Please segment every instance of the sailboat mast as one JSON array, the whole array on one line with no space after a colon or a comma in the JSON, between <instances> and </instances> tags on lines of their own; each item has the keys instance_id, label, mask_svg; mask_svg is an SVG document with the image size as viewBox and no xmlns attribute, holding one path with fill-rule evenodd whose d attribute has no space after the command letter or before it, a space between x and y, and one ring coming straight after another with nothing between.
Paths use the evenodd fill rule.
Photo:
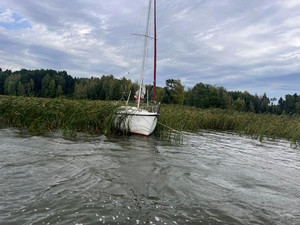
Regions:
<instances>
[{"instance_id":1,"label":"sailboat mast","mask_svg":"<svg viewBox=\"0 0 300 225\"><path fill-rule=\"evenodd\" d=\"M149 0L149 4L148 11L147 20L146 29L144 37L144 42L143 59L142 65L141 78L141 83L139 88L138 103L137 107L141 106L140 105L140 99L141 95L142 87L144 84L144 78L143 80L144 73L145 61L147 50L147 45L149 29L150 18L151 6L152 0Z\"/></svg>"},{"instance_id":2,"label":"sailboat mast","mask_svg":"<svg viewBox=\"0 0 300 225\"><path fill-rule=\"evenodd\" d=\"M157 53L157 44L156 23L156 0L154 0L154 102L156 102L156 69Z\"/></svg>"},{"instance_id":3,"label":"sailboat mast","mask_svg":"<svg viewBox=\"0 0 300 225\"><path fill-rule=\"evenodd\" d=\"M154 0L154 78L153 85L154 91L153 89L154 98L154 102L156 102L156 57L157 53L156 48L156 0Z\"/></svg>"}]
</instances>

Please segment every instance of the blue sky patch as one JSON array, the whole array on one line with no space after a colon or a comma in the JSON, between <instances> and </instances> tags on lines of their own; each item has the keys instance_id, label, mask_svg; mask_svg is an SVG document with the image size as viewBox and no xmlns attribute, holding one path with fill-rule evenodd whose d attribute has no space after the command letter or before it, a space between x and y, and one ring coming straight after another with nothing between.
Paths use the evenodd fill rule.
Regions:
<instances>
[{"instance_id":1,"label":"blue sky patch","mask_svg":"<svg viewBox=\"0 0 300 225\"><path fill-rule=\"evenodd\" d=\"M4 29L13 30L18 30L22 29L31 28L31 24L22 16L19 14L12 12L11 12L8 10L0 9L0 26L6 28Z\"/></svg>"}]
</instances>

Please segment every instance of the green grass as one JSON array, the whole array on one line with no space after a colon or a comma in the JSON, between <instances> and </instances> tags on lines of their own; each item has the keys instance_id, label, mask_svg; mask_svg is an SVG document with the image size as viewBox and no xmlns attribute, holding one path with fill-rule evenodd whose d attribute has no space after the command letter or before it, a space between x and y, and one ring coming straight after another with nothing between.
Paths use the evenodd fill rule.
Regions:
<instances>
[{"instance_id":1,"label":"green grass","mask_svg":"<svg viewBox=\"0 0 300 225\"><path fill-rule=\"evenodd\" d=\"M62 129L65 133L76 134L76 132L97 133L102 133L108 135L115 132L113 127L116 109L119 105L114 104L114 102L99 101L79 100L53 99L21 97L5 96L0 96L0 125L29 129L30 131L39 132L51 131L57 129ZM155 133L163 137L170 136L173 132L168 127L180 131L196 132L202 129L206 129L218 131L228 131L240 134L250 135L255 138L262 140L265 137L286 139L296 144L300 144L300 117L292 116L279 116L263 114L246 113L219 109L208 109L204 110L193 107L174 105L162 105L158 124ZM176 139L180 137L175 135Z\"/></svg>"}]
</instances>

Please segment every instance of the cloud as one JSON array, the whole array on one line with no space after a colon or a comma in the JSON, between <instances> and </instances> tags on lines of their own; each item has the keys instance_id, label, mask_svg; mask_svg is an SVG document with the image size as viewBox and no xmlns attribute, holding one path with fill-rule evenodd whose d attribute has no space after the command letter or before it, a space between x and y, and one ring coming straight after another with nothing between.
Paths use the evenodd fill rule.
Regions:
<instances>
[{"instance_id":1,"label":"cloud","mask_svg":"<svg viewBox=\"0 0 300 225\"><path fill-rule=\"evenodd\" d=\"M15 19L14 19L11 11L9 10L0 10L0 23L14 23L15 21Z\"/></svg>"},{"instance_id":2,"label":"cloud","mask_svg":"<svg viewBox=\"0 0 300 225\"><path fill-rule=\"evenodd\" d=\"M188 1L176 0L157 1L158 13L158 84L162 86L167 78L181 79L183 84L190 87L200 82L221 86L233 90L247 90L254 93L266 92L284 95L287 90L298 91L290 79L291 74L297 74L300 68L299 62L300 46L300 24L300 2L295 0L287 1L279 0L275 1L263 0L244 1L232 0L221 1L201 0ZM4 69L9 68L48 69L65 70L74 76L100 76L104 74L113 74L119 77L126 75L130 79L135 80L139 79L143 39L139 37L130 35L130 33L144 33L145 15L147 11L147 1L116 0L104 1L89 0L85 1L41 1L29 0L25 1L11 0L0 2L0 66ZM149 56L146 74L146 82L151 83L152 69L151 49L152 44L150 40ZM135 49L135 43L140 46Z\"/></svg>"},{"instance_id":3,"label":"cloud","mask_svg":"<svg viewBox=\"0 0 300 225\"><path fill-rule=\"evenodd\" d=\"M21 32L6 30L1 30L4 35L1 43L14 43L9 46L19 49L11 53L7 48L7 53L14 55L18 54L23 60L11 62L11 57L2 58L1 64L11 64L10 67L17 68L21 67L30 68L50 68L60 70L77 71L80 73L75 75L94 75L94 73L111 73L116 71L112 69L115 64L120 67L124 67L127 65L118 47L110 44L107 34L103 34L108 27L105 21L106 15L91 17L82 14L77 18L78 14L70 11L63 12L59 5L52 5L33 1L28 4L31 5L30 9L21 2L20 5L24 6L21 11L31 21L32 27ZM71 8L75 8L76 6L67 5ZM43 14L44 10L48 13ZM68 7L60 5L64 8ZM16 6L19 7L19 2ZM24 60L29 58L31 60Z\"/></svg>"},{"instance_id":4,"label":"cloud","mask_svg":"<svg viewBox=\"0 0 300 225\"><path fill-rule=\"evenodd\" d=\"M278 1L279 8L280 7L289 8L293 8L299 6L300 4L300 2L297 0L291 0L287 1L285 0L282 0Z\"/></svg>"},{"instance_id":5,"label":"cloud","mask_svg":"<svg viewBox=\"0 0 300 225\"><path fill-rule=\"evenodd\" d=\"M0 27L2 27L9 30L15 30L29 28L31 27L30 23L24 18L20 15L12 12L13 11L6 9L8 10L0 10Z\"/></svg>"}]
</instances>

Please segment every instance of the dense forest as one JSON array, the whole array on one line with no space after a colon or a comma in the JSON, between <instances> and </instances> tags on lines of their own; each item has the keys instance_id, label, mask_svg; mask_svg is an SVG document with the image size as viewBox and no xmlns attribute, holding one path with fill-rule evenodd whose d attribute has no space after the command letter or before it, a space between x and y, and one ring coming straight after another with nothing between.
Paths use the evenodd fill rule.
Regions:
<instances>
[{"instance_id":1,"label":"dense forest","mask_svg":"<svg viewBox=\"0 0 300 225\"><path fill-rule=\"evenodd\" d=\"M104 75L100 78L90 77L92 78L74 78L64 71L46 70L28 70L24 69L17 71L5 70L4 72L0 67L0 95L31 96L35 97L52 98L84 99L101 100L115 100L126 99L131 90L131 100L134 100L134 94L138 89L138 84L124 77L120 79L116 78L112 75ZM166 104L180 104L202 108L213 108L232 109L240 111L259 113L282 114L300 114L300 95L286 95L285 99L281 98L277 101L277 99L270 99L265 93L261 96L256 95L252 95L246 91L228 91L223 87L218 87L207 84L199 83L192 88L186 90L179 79L168 79L165 87L157 87L157 100ZM149 95L153 95L153 85L146 85Z\"/></svg>"}]
</instances>

